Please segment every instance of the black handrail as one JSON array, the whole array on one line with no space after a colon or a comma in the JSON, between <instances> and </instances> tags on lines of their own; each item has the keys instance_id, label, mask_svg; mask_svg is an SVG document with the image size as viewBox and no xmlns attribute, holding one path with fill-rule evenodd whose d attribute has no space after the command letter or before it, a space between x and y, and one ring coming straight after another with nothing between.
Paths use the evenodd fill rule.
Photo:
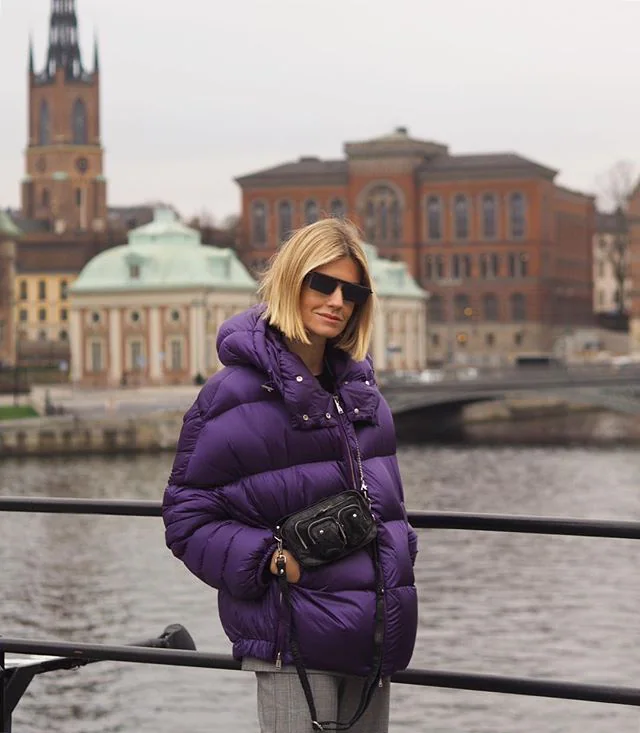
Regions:
<instances>
[{"instance_id":1,"label":"black handrail","mask_svg":"<svg viewBox=\"0 0 640 733\"><path fill-rule=\"evenodd\" d=\"M477 514L458 512L441 512L415 511L408 514L410 522L415 529L449 529L582 536L633 539L640 539L640 522L611 520L592 520L572 518L490 514ZM24 497L0 497L0 512L21 512L83 514L122 516L161 516L161 504L155 501L129 500Z\"/></svg>"},{"instance_id":2,"label":"black handrail","mask_svg":"<svg viewBox=\"0 0 640 733\"><path fill-rule=\"evenodd\" d=\"M411 669L394 674L392 678L393 682L417 685L567 699L633 706L640 706L640 688L599 685L470 673L459 673L442 670ZM80 644L0 638L0 653L5 652L48 655L96 661L142 662L152 664L233 670L241 670L241 663L227 655L212 653L127 646L113 646L97 644Z\"/></svg>"}]
</instances>

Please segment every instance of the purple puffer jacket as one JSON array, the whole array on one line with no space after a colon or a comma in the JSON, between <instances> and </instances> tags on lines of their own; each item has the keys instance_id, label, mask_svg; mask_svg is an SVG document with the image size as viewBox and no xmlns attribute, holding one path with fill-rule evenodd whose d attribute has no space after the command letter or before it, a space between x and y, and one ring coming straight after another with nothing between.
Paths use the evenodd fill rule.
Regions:
<instances>
[{"instance_id":1,"label":"purple puffer jacket","mask_svg":"<svg viewBox=\"0 0 640 733\"><path fill-rule=\"evenodd\" d=\"M355 362L339 349L327 349L343 414L298 357L287 349L277 332L262 319L258 307L227 320L218 333L218 353L225 367L208 381L185 416L177 452L163 504L167 546L198 578L217 589L221 622L232 643L234 658L251 657L273 662L279 650L286 665L293 662L286 645L277 579L268 570L276 546L273 531L280 519L331 495L353 487L352 466L356 466L356 433L362 456L364 472L378 526L379 551L385 586L385 630L382 673L385 677L409 665L417 627L417 597L412 569L417 550L416 535L407 522L391 412L377 388L369 361ZM372 662L375 607L375 574L371 555L364 549L336 563L304 571L298 584L290 586L293 610L302 656L306 667L366 677Z\"/></svg>"}]
</instances>

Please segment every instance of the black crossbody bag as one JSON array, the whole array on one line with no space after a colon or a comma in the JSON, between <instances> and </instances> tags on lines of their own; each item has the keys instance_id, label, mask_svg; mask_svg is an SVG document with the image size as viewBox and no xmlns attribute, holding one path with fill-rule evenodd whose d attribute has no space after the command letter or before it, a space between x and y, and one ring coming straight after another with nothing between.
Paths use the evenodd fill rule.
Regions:
<instances>
[{"instance_id":1,"label":"black crossbody bag","mask_svg":"<svg viewBox=\"0 0 640 733\"><path fill-rule=\"evenodd\" d=\"M289 616L289 646L310 713L313 731L346 731L360 719L368 707L377 685L381 685L382 648L384 636L384 588L381 568L378 555L377 528L373 515L363 472L360 451L356 439L357 454L361 485L359 490L348 490L322 500L281 520L276 528L275 537L278 543L278 550L287 549L304 568L313 568L342 559L358 550L366 548L371 554L375 566L376 586L376 604L373 649L373 661L370 674L365 680L360 701L350 721L345 723L334 721L319 721L308 677L301 658L292 610L289 585L286 575L286 557L281 554L276 556L277 576L282 597Z\"/></svg>"}]
</instances>

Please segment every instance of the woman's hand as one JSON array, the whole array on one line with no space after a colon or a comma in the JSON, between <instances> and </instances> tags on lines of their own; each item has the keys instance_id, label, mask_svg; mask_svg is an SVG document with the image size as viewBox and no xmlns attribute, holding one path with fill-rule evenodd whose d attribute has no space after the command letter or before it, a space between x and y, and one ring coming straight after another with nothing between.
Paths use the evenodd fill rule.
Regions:
<instances>
[{"instance_id":1,"label":"woman's hand","mask_svg":"<svg viewBox=\"0 0 640 733\"><path fill-rule=\"evenodd\" d=\"M301 575L300 565L291 553L286 550L277 550L273 553L270 565L271 574L278 575L276 564L276 559L279 554L282 554L285 558L285 569L288 582L296 584L299 580Z\"/></svg>"}]
</instances>

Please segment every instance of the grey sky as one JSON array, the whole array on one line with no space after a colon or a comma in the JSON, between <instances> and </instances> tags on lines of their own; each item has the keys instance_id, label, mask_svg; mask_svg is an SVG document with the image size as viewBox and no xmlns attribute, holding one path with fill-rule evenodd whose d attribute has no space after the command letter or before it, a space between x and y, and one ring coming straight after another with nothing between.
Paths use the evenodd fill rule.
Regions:
<instances>
[{"instance_id":1,"label":"grey sky","mask_svg":"<svg viewBox=\"0 0 640 733\"><path fill-rule=\"evenodd\" d=\"M110 205L121 205L161 199L172 202L187 216L207 208L217 219L239 210L241 197L232 177L304 155L341 157L343 141L370 138L404 124L414 136L447 143L453 153L514 151L560 169L562 184L595 192L597 178L620 158L640 163L639 0L241 0L77 0L85 65L91 63L94 31L99 35L102 75L103 132ZM18 205L26 132L26 67L29 32L33 32L38 68L44 61L50 0L0 0L0 206Z\"/></svg>"}]
</instances>

